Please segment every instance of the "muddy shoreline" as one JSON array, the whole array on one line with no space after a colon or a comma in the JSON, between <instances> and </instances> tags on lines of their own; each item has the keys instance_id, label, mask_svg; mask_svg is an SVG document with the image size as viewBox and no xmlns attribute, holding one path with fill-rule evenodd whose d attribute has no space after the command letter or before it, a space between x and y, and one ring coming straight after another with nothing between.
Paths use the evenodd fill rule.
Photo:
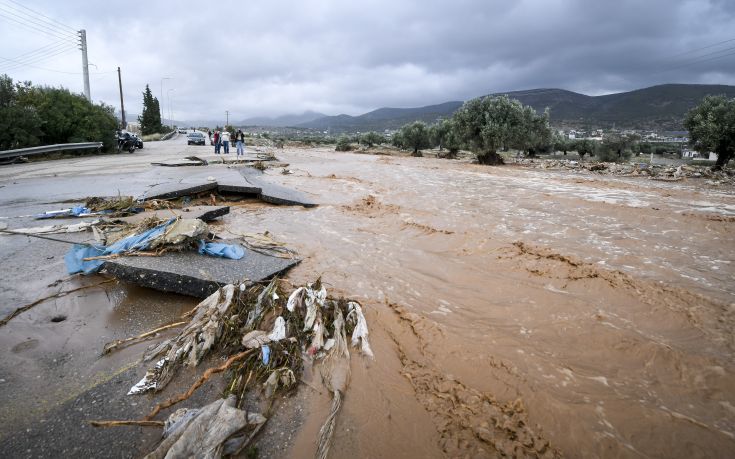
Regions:
<instances>
[{"instance_id":1,"label":"muddy shoreline","mask_svg":"<svg viewBox=\"0 0 735 459\"><path fill-rule=\"evenodd\" d=\"M672 183L636 177L519 166L487 167L459 161L336 153L326 148L277 151L293 174L265 171L275 182L300 191L321 204L316 208L277 207L252 201L234 207L220 224L223 232L269 233L299 252L304 261L287 275L295 285L311 281L319 274L334 292L358 299L365 305L376 360L353 360L351 385L336 431L331 457L363 457L624 456L708 457L727 455L735 445L735 343L732 332L735 321L735 222L735 188L707 183L705 177L685 177ZM84 422L92 418L136 418L147 412L156 400L123 395L146 371L137 361L146 344L134 346L107 360L98 357L102 344L168 323L197 302L189 298L151 293L133 286L112 284L84 290L41 305L0 329L1 446L16 457L85 455L138 457L154 447L159 433L151 428L92 429ZM28 227L33 220L21 217L74 194L71 184L86 190L108 186L141 190L156 177L150 158L187 156L197 148L181 146L146 153L126 166L127 178L103 171L117 158L83 158L70 164L16 165L0 170L3 194L0 218ZM62 245L0 236L0 248L8 265L0 277L3 313L47 294L79 285L80 279L64 278ZM260 457L313 457L315 434L330 402L315 377L268 423L258 442ZM220 395L215 381L191 400L192 406ZM175 380L182 388L195 376L182 374ZM50 198L38 186L61 191ZM55 324L49 320L62 313L68 318Z\"/></svg>"}]
</instances>

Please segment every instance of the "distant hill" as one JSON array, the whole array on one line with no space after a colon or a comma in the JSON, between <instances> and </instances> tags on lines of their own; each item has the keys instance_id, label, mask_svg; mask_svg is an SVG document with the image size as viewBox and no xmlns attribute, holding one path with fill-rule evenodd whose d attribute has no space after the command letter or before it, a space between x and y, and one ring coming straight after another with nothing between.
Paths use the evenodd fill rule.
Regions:
<instances>
[{"instance_id":1,"label":"distant hill","mask_svg":"<svg viewBox=\"0 0 735 459\"><path fill-rule=\"evenodd\" d=\"M458 101L452 101L441 104L415 108L382 108L357 116L352 116L343 114L335 116L328 116L305 123L299 124L298 127L310 128L320 130L327 130L331 132L382 131L386 129L398 129L404 124L418 120L432 123L438 119L451 116L464 102Z\"/></svg>"},{"instance_id":2,"label":"distant hill","mask_svg":"<svg viewBox=\"0 0 735 459\"><path fill-rule=\"evenodd\" d=\"M725 94L729 97L735 97L735 86L717 85L667 84L627 92L597 96L590 96L561 89L537 89L494 94L505 94L535 108L539 112L549 107L551 123L556 127L575 128L602 128L609 127L666 130L680 130L685 113L697 104L707 95ZM321 130L328 130L333 133L394 129L414 120L421 120L428 123L451 116L463 103L453 101L437 105L415 108L383 108L358 116L341 115L323 117L297 126Z\"/></svg>"},{"instance_id":3,"label":"distant hill","mask_svg":"<svg viewBox=\"0 0 735 459\"><path fill-rule=\"evenodd\" d=\"M307 111L301 114L292 114L269 118L270 117L255 117L246 119L241 121L236 124L238 126L256 126L279 127L288 127L310 122L314 120L326 117L327 115L317 112L311 111Z\"/></svg>"}]
</instances>

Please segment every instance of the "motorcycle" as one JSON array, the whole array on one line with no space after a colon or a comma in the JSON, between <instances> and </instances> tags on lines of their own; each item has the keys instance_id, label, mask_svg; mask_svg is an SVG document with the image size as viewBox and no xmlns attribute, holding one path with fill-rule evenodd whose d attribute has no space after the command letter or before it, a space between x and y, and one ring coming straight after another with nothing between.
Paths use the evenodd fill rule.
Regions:
<instances>
[{"instance_id":1,"label":"motorcycle","mask_svg":"<svg viewBox=\"0 0 735 459\"><path fill-rule=\"evenodd\" d=\"M137 139L128 132L124 131L117 131L117 148L118 154L126 149L129 153L133 153L136 149Z\"/></svg>"}]
</instances>

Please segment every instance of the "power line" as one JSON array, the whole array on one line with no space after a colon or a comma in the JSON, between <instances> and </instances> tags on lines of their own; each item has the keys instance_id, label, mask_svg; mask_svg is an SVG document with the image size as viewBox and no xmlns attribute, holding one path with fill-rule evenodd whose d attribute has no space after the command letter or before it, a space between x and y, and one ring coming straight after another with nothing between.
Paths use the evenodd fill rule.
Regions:
<instances>
[{"instance_id":1,"label":"power line","mask_svg":"<svg viewBox=\"0 0 735 459\"><path fill-rule=\"evenodd\" d=\"M9 62L7 67L3 68L2 72L6 73L9 72L15 71L25 66L29 66L33 67L33 65L50 59L59 55L65 54L72 51L76 51L74 47L68 47L58 50L51 54L43 56L37 59L26 61L18 61L13 59L1 58L0 59L4 60Z\"/></svg>"},{"instance_id":2,"label":"power line","mask_svg":"<svg viewBox=\"0 0 735 459\"><path fill-rule=\"evenodd\" d=\"M29 61L45 55L65 47L73 47L75 46L67 42L56 42L45 46L29 52L19 55L13 57L11 58L17 61Z\"/></svg>"},{"instance_id":3,"label":"power line","mask_svg":"<svg viewBox=\"0 0 735 459\"><path fill-rule=\"evenodd\" d=\"M8 68L8 66L13 67L19 64L32 64L49 58L60 51L65 51L68 49L75 49L75 46L71 44L61 42L63 43L57 43L50 47L45 47L30 53L26 53L26 55L17 56L13 58L0 58L5 61L13 62L15 64L0 65L0 68Z\"/></svg>"},{"instance_id":4,"label":"power line","mask_svg":"<svg viewBox=\"0 0 735 459\"><path fill-rule=\"evenodd\" d=\"M30 11L31 14L7 3L0 3L0 7L6 12L22 20L51 31L61 35L75 36L77 31L63 24L61 25L68 30L59 29L59 27L51 22L45 21L38 16L46 17L40 13L24 7L26 10Z\"/></svg>"},{"instance_id":5,"label":"power line","mask_svg":"<svg viewBox=\"0 0 735 459\"><path fill-rule=\"evenodd\" d=\"M69 46L70 44L64 41L57 41L36 49L13 57L13 59L17 60L27 58L25 57L30 57L37 54L42 54L42 53L52 49L64 46Z\"/></svg>"},{"instance_id":6,"label":"power line","mask_svg":"<svg viewBox=\"0 0 735 459\"><path fill-rule=\"evenodd\" d=\"M658 74L663 73L674 70L687 67L698 64L715 60L721 59L735 54L735 47L731 47L725 49L705 54L694 58L694 60L677 65L666 68L653 73L654 74ZM719 56L710 57L712 58L703 59L701 58L717 54L722 53L727 51L733 51Z\"/></svg>"},{"instance_id":7,"label":"power line","mask_svg":"<svg viewBox=\"0 0 735 459\"><path fill-rule=\"evenodd\" d=\"M7 20L12 21L16 23L29 29L34 30L38 32L44 33L58 39L65 39L71 41L75 40L69 35L64 35L58 32L52 31L54 30L34 25L33 21L28 21L21 17L12 13L9 13L13 16L19 17L19 19L0 13L0 17L2 17ZM9 12L3 10L0 6L0 11L7 13Z\"/></svg>"},{"instance_id":8,"label":"power line","mask_svg":"<svg viewBox=\"0 0 735 459\"><path fill-rule=\"evenodd\" d=\"M75 40L77 35L71 32L57 30L59 29L47 23L36 20L33 18L29 18L20 14L15 10L8 10L5 6L0 4L0 10L4 13L4 17L17 23L30 28L34 30L39 31L58 38L63 38L71 40Z\"/></svg>"},{"instance_id":9,"label":"power line","mask_svg":"<svg viewBox=\"0 0 735 459\"><path fill-rule=\"evenodd\" d=\"M668 58L673 58L689 54L714 47L727 43L735 41L735 38L731 38L733 39L724 40L710 45L695 49L669 56Z\"/></svg>"},{"instance_id":10,"label":"power line","mask_svg":"<svg viewBox=\"0 0 735 459\"><path fill-rule=\"evenodd\" d=\"M65 28L74 33L78 32L76 29L60 22L28 7L17 2L13 0L4 0L7 2L13 3L26 10L30 12L35 16L39 16L47 19L52 22L57 24Z\"/></svg>"},{"instance_id":11,"label":"power line","mask_svg":"<svg viewBox=\"0 0 735 459\"><path fill-rule=\"evenodd\" d=\"M29 67L52 72L68 74L81 74L81 72L71 72L49 69L41 67L36 66L30 63L26 63L15 61L12 59L0 58L5 60L13 62L21 65L17 65L9 70L5 70L2 72L12 71L16 70L21 67ZM46 57L48 58L67 53L76 49L74 48L68 48Z\"/></svg>"}]
</instances>

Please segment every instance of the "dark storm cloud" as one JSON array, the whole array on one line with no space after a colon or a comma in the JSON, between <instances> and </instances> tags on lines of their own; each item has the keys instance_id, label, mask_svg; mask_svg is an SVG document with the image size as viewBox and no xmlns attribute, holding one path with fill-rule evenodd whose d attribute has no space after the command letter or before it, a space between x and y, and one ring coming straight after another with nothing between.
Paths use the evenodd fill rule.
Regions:
<instances>
[{"instance_id":1,"label":"dark storm cloud","mask_svg":"<svg viewBox=\"0 0 735 459\"><path fill-rule=\"evenodd\" d=\"M39 2L26 5L74 27L86 27L90 42L90 62L94 63L92 81L93 98L118 106L116 73L106 73L121 65L129 110L140 111L140 93L147 82L167 108L169 99L176 119L222 119L227 109L235 119L316 110L328 113L360 113L382 106L415 106L469 98L491 92L546 87L557 87L593 94L632 89L667 82L735 84L735 53L735 41L691 53L696 49L734 38L735 1L584 1L580 0L510 1L477 0L405 2L372 1L356 2L320 1L218 2L208 6L198 2L173 6L139 1L128 2L124 10L101 2ZM81 90L81 77L27 68L10 76ZM12 57L44 44L35 36L19 41L17 29L0 30L0 38L6 39L2 57ZM53 69L79 71L78 53L71 53L65 60L38 64Z\"/></svg>"}]
</instances>

